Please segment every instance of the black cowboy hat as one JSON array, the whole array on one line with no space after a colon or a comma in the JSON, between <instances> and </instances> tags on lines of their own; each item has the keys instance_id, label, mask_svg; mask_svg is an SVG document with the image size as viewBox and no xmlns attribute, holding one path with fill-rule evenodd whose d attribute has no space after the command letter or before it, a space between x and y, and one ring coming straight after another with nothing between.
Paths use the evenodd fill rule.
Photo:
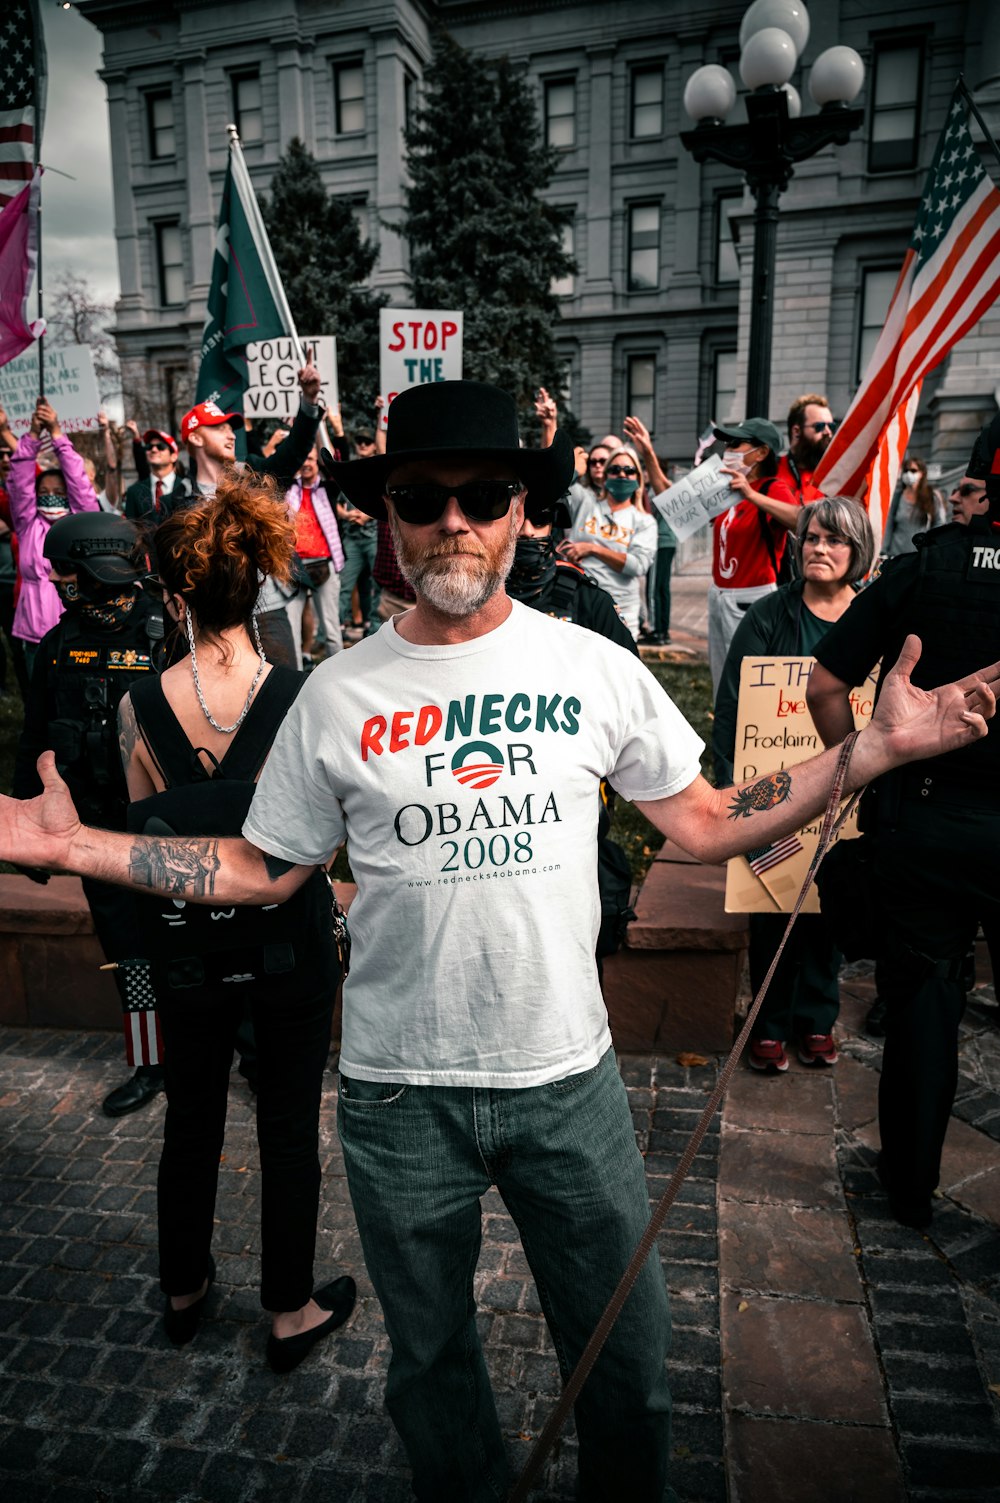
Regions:
<instances>
[{"instance_id":1,"label":"black cowboy hat","mask_svg":"<svg viewBox=\"0 0 1000 1503\"><path fill-rule=\"evenodd\" d=\"M383 496L391 471L415 460L485 458L501 460L527 485L530 505L551 505L566 491L574 476L574 450L567 435L557 429L551 446L543 449L521 449L514 398L493 385L470 381L444 381L415 386L400 393L389 406L386 453L347 462L336 462L326 449L319 456L325 477L367 515L386 520Z\"/></svg>"}]
</instances>

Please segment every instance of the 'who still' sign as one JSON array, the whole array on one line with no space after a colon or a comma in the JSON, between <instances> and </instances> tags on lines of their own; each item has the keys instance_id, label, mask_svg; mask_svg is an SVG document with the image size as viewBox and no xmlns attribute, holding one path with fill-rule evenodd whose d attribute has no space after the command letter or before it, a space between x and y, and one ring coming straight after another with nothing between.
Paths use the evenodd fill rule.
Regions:
<instances>
[{"instance_id":1,"label":"'who still' sign","mask_svg":"<svg viewBox=\"0 0 1000 1503\"><path fill-rule=\"evenodd\" d=\"M387 402L381 413L381 426L386 427L388 405L398 393L418 384L461 379L463 374L463 315L460 311L383 308L380 312L380 388Z\"/></svg>"}]
</instances>

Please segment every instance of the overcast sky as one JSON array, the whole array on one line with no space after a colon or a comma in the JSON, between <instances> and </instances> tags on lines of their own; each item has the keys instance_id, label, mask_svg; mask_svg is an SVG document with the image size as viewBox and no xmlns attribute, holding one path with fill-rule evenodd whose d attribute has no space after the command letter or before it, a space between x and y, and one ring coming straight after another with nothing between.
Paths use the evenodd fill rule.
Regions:
<instances>
[{"instance_id":1,"label":"overcast sky","mask_svg":"<svg viewBox=\"0 0 1000 1503\"><path fill-rule=\"evenodd\" d=\"M120 293L113 223L109 130L105 86L96 74L102 59L101 33L74 8L66 10L49 0L42 5L48 57L48 90L41 158L47 169L42 186L43 284L48 285L61 270L70 269L87 278L102 300L113 303ZM72 174L73 182L58 173Z\"/></svg>"}]
</instances>

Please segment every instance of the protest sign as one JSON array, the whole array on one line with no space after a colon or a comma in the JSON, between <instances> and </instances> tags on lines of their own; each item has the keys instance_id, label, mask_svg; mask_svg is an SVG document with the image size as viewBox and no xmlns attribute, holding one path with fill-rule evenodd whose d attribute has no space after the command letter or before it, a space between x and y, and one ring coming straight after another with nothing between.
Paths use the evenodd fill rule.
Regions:
<instances>
[{"instance_id":1,"label":"protest sign","mask_svg":"<svg viewBox=\"0 0 1000 1503\"><path fill-rule=\"evenodd\" d=\"M734 781L739 784L809 759L824 749L806 705L806 691L815 658L791 655L748 657L742 659L734 757ZM796 833L727 861L726 912L791 912L816 848L822 819L818 817ZM862 686L852 691L850 698L856 728L862 728L871 718L878 675L877 666ZM856 810L845 824L838 840L857 836ZM812 886L802 912L819 913L817 891Z\"/></svg>"},{"instance_id":2,"label":"protest sign","mask_svg":"<svg viewBox=\"0 0 1000 1503\"><path fill-rule=\"evenodd\" d=\"M97 430L100 402L90 346L74 344L51 344L46 338L44 347L45 397L55 410L63 431ZM38 348L33 346L0 368L0 404L7 413L11 429L17 437L28 431L39 393Z\"/></svg>"},{"instance_id":3,"label":"protest sign","mask_svg":"<svg viewBox=\"0 0 1000 1503\"><path fill-rule=\"evenodd\" d=\"M714 455L674 483L668 490L652 497L653 502L679 541L683 541L742 498L731 490L728 477L720 474L722 460L720 456Z\"/></svg>"},{"instance_id":4,"label":"protest sign","mask_svg":"<svg viewBox=\"0 0 1000 1503\"><path fill-rule=\"evenodd\" d=\"M297 375L301 362L297 359L292 339L285 336L247 344L246 350L249 385L244 395L243 412L246 419L276 418L289 426L299 409L300 396ZM329 409L336 411L339 401L339 393L335 336L302 336L300 342L305 360L317 364L322 380L320 399Z\"/></svg>"},{"instance_id":5,"label":"protest sign","mask_svg":"<svg viewBox=\"0 0 1000 1503\"><path fill-rule=\"evenodd\" d=\"M463 313L457 311L384 308L380 310L380 388L387 402L380 415L381 427L386 428L388 406L399 392L415 385L463 378Z\"/></svg>"}]
</instances>

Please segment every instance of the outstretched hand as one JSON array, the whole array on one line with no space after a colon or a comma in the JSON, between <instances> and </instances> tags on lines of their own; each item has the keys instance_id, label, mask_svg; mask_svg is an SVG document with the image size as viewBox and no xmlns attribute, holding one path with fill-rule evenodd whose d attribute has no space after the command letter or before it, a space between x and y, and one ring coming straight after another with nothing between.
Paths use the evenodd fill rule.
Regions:
<instances>
[{"instance_id":1,"label":"outstretched hand","mask_svg":"<svg viewBox=\"0 0 1000 1503\"><path fill-rule=\"evenodd\" d=\"M913 634L907 636L894 667L885 677L869 729L878 739L888 762L871 775L905 763L930 758L968 745L987 734L989 720L994 716L1000 685L1000 662L993 663L953 683L926 691L913 684L910 676L919 662L921 651L920 639ZM869 749L874 750L874 741L868 736Z\"/></svg>"},{"instance_id":2,"label":"outstretched hand","mask_svg":"<svg viewBox=\"0 0 1000 1503\"><path fill-rule=\"evenodd\" d=\"M43 783L43 792L29 801L0 796L0 859L49 871L66 870L72 842L82 828L66 784L56 770L54 753L47 751L38 759L37 769Z\"/></svg>"}]
</instances>

